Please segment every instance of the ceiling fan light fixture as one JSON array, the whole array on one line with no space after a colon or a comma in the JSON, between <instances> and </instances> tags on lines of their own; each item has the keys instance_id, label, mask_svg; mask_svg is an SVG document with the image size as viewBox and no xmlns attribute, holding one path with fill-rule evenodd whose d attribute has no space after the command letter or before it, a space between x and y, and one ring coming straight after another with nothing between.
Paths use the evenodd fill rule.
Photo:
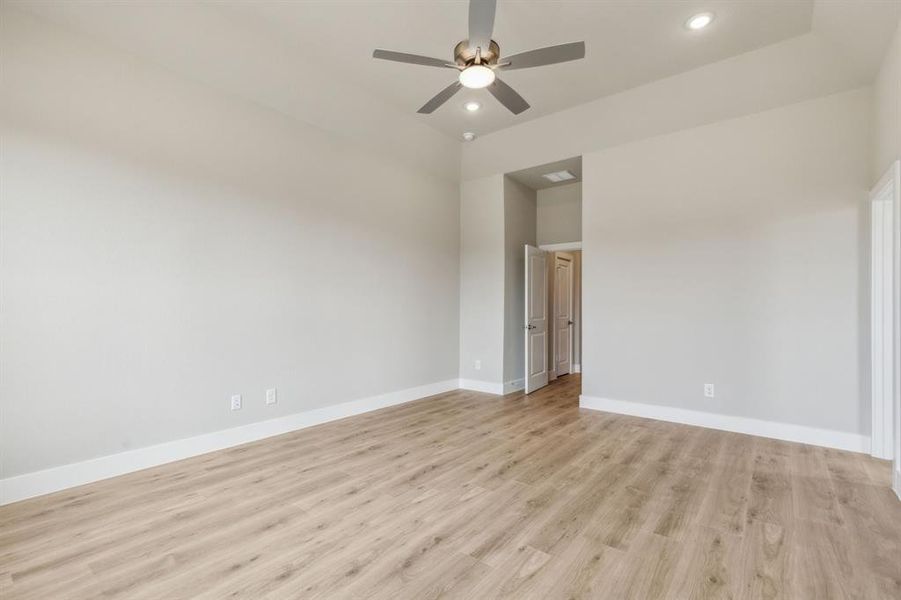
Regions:
<instances>
[{"instance_id":1,"label":"ceiling fan light fixture","mask_svg":"<svg viewBox=\"0 0 901 600\"><path fill-rule=\"evenodd\" d=\"M495 74L493 70L483 65L471 65L460 72L459 77L459 82L465 87L472 89L479 89L487 87L495 81Z\"/></svg>"},{"instance_id":2,"label":"ceiling fan light fixture","mask_svg":"<svg viewBox=\"0 0 901 600\"><path fill-rule=\"evenodd\" d=\"M431 114L464 88L473 89L485 89L502 105L514 115L519 115L530 107L529 103L517 92L500 78L496 78L495 71L518 70L579 60L585 58L585 42L573 42L540 48L502 57L498 43L492 39L497 0L469 0L469 37L457 43L453 51L453 62L437 58L376 48L372 55L374 59L445 69L451 69L457 72L458 80L445 87L418 109L417 114ZM468 113L478 110L478 104L471 101L464 104Z\"/></svg>"},{"instance_id":3,"label":"ceiling fan light fixture","mask_svg":"<svg viewBox=\"0 0 901 600\"><path fill-rule=\"evenodd\" d=\"M701 30L711 24L714 19L714 14L710 12L703 12L694 15L687 20L685 24L686 27L691 30Z\"/></svg>"}]
</instances>

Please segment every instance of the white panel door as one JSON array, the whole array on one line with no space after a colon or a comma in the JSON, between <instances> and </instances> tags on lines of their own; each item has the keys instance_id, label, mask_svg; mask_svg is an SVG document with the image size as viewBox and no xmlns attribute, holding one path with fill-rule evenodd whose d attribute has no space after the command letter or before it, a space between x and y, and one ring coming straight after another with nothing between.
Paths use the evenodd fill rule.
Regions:
<instances>
[{"instance_id":1,"label":"white panel door","mask_svg":"<svg viewBox=\"0 0 901 600\"><path fill-rule=\"evenodd\" d=\"M527 394L548 384L547 336L548 327L547 253L535 247L525 245L525 390Z\"/></svg>"},{"instance_id":2,"label":"white panel door","mask_svg":"<svg viewBox=\"0 0 901 600\"><path fill-rule=\"evenodd\" d=\"M572 255L558 253L555 257L554 300L555 370L558 377L572 372L573 316L572 290L573 286L572 274L573 266Z\"/></svg>"}]
</instances>

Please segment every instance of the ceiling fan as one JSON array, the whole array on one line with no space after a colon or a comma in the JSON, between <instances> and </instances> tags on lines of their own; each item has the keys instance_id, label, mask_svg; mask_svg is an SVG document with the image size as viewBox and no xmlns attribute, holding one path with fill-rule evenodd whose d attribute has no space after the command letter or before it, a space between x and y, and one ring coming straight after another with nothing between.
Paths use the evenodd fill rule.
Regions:
<instances>
[{"instance_id":1,"label":"ceiling fan","mask_svg":"<svg viewBox=\"0 0 901 600\"><path fill-rule=\"evenodd\" d=\"M585 58L585 42L575 42L528 51L501 58L499 45L491 39L496 11L496 0L469 0L469 39L459 42L453 50L454 62L449 62L441 59L406 53L377 49L373 53L373 58L425 66L455 69L459 71L458 80L442 90L419 109L417 113L430 114L442 105L463 87L475 89L486 88L502 104L514 114L518 115L531 106L516 91L496 76L496 72L535 67L565 62Z\"/></svg>"}]
</instances>

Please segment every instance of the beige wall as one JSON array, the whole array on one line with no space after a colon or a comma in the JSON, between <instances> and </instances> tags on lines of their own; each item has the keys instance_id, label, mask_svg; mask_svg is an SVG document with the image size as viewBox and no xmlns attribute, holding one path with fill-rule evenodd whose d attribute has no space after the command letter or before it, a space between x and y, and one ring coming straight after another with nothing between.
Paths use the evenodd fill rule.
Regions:
<instances>
[{"instance_id":1,"label":"beige wall","mask_svg":"<svg viewBox=\"0 0 901 600\"><path fill-rule=\"evenodd\" d=\"M0 231L2 330L0 401L0 471L6 477L387 392L458 378L460 222L458 186L418 168L365 151L341 138L150 65L76 35L4 11L0 33L0 133L3 145ZM229 411L229 395L243 393L244 409ZM278 387L278 405L265 407L264 391Z\"/></svg>"},{"instance_id":2,"label":"beige wall","mask_svg":"<svg viewBox=\"0 0 901 600\"><path fill-rule=\"evenodd\" d=\"M898 28L884 58L874 86L874 159L872 177L874 184L886 171L892 162L901 159L901 22Z\"/></svg>"},{"instance_id":3,"label":"beige wall","mask_svg":"<svg viewBox=\"0 0 901 600\"><path fill-rule=\"evenodd\" d=\"M461 185L461 207L460 340L460 378L484 382L500 386L504 377L505 247L504 235L505 221L504 175L496 175L465 182ZM476 360L482 365L476 369Z\"/></svg>"},{"instance_id":4,"label":"beige wall","mask_svg":"<svg viewBox=\"0 0 901 600\"><path fill-rule=\"evenodd\" d=\"M524 335L525 317L525 244L536 245L536 191L508 177L504 177L504 217L505 221L504 234L505 257L504 378L505 390L522 388L525 368L525 339Z\"/></svg>"},{"instance_id":5,"label":"beige wall","mask_svg":"<svg viewBox=\"0 0 901 600\"><path fill-rule=\"evenodd\" d=\"M582 197L582 182L576 182L571 184L538 190L537 195L537 238L538 244L553 244L577 241L581 241L581 231L582 217L581 213Z\"/></svg>"},{"instance_id":6,"label":"beige wall","mask_svg":"<svg viewBox=\"0 0 901 600\"><path fill-rule=\"evenodd\" d=\"M677 407L862 434L869 433L869 414L865 367L866 331L866 203L870 177L870 90L861 89L583 155L583 372L584 395ZM704 398L703 383L716 384L716 398Z\"/></svg>"}]
</instances>

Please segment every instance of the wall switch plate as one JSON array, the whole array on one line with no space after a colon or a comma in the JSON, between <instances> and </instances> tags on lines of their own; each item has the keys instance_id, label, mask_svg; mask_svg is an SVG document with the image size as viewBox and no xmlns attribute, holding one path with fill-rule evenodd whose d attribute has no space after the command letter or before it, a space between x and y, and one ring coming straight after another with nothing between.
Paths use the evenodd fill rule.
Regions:
<instances>
[{"instance_id":1,"label":"wall switch plate","mask_svg":"<svg viewBox=\"0 0 901 600\"><path fill-rule=\"evenodd\" d=\"M239 394L231 396L231 410L240 410L242 407L242 396Z\"/></svg>"},{"instance_id":2,"label":"wall switch plate","mask_svg":"<svg viewBox=\"0 0 901 600\"><path fill-rule=\"evenodd\" d=\"M277 392L276 388L266 389L266 405L273 405L277 403Z\"/></svg>"},{"instance_id":3,"label":"wall switch plate","mask_svg":"<svg viewBox=\"0 0 901 600\"><path fill-rule=\"evenodd\" d=\"M475 370L480 370L481 368L481 360L475 360L474 362L474 366Z\"/></svg>"},{"instance_id":4,"label":"wall switch plate","mask_svg":"<svg viewBox=\"0 0 901 600\"><path fill-rule=\"evenodd\" d=\"M710 398L715 398L715 387L713 383L705 383L704 386L704 396Z\"/></svg>"}]
</instances>

